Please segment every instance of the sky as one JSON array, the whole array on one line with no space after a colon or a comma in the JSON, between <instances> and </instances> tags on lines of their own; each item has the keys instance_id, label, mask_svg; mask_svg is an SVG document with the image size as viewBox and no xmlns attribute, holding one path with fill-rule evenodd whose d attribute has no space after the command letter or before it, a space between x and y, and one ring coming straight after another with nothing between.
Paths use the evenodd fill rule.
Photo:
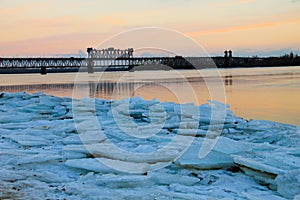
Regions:
<instances>
[{"instance_id":1,"label":"sky","mask_svg":"<svg viewBox=\"0 0 300 200\"><path fill-rule=\"evenodd\" d=\"M125 0L0 0L0 57L9 56L44 56L74 54L85 51L87 47L96 45L113 35L136 28L149 27L160 27L178 31L191 38L201 45L212 55L223 55L224 49L232 49L235 56L255 56L280 55L291 52L300 54L300 0Z\"/></svg>"}]
</instances>

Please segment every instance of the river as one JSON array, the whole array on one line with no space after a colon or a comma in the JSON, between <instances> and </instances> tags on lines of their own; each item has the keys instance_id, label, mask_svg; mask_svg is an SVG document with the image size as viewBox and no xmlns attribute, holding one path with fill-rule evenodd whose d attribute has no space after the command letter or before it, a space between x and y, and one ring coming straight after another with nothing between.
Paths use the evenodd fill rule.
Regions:
<instances>
[{"instance_id":1,"label":"river","mask_svg":"<svg viewBox=\"0 0 300 200\"><path fill-rule=\"evenodd\" d=\"M38 74L0 74L0 92L26 92L30 93L41 92L52 95L63 97L68 96L76 98L80 98L85 96L109 99L121 99L127 97L140 95L145 99L157 98L161 101L170 101L180 103L193 102L198 105L205 103L211 99L223 102L229 105L231 110L238 116L248 119L261 119L296 125L300 126L300 67L271 67L267 68L246 68L224 69L187 70L169 71L146 71L124 72L110 72L90 74L67 73L42 75ZM73 90L74 85L80 89L81 94Z\"/></svg>"}]
</instances>

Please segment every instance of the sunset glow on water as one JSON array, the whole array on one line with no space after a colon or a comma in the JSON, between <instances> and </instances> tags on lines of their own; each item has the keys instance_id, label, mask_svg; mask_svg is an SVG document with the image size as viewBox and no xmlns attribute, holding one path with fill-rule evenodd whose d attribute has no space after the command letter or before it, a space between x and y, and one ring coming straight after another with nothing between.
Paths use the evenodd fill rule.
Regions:
<instances>
[{"instance_id":1,"label":"sunset glow on water","mask_svg":"<svg viewBox=\"0 0 300 200\"><path fill-rule=\"evenodd\" d=\"M219 70L225 88L226 102L236 115L249 119L262 119L297 125L300 125L300 67L284 67L280 68L265 68L233 69ZM98 83L98 89L90 96L93 97L107 99L120 99L139 95L148 100L156 98L163 102L169 101L170 102L182 103L193 102L199 105L207 102L211 97L205 79L210 80L218 79L213 70L203 70L199 71L187 70L183 70L179 73L188 79L182 79L178 78L178 72L167 71L117 72L96 73L92 75L85 74L86 77L92 78L94 85ZM76 78L76 73L68 73L64 74L50 74L43 76L36 74L29 74L1 75L1 91L14 92L20 92L24 91L29 93L42 92L52 95L64 97L73 95L73 85ZM193 91L186 89L185 80L193 87ZM91 85L87 84L83 87L88 91Z\"/></svg>"}]
</instances>

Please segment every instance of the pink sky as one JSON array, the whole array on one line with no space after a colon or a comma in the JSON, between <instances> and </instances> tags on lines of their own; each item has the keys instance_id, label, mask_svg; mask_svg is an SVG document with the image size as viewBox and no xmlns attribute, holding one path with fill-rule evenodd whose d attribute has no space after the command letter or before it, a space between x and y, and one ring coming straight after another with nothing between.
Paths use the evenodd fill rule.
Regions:
<instances>
[{"instance_id":1,"label":"pink sky","mask_svg":"<svg viewBox=\"0 0 300 200\"><path fill-rule=\"evenodd\" d=\"M114 0L108 1L98 0L0 0L0 25L1 29L0 36L0 56L11 56L16 55L20 56L70 54L75 54L89 46L95 46L112 35L138 27L159 27L171 29L181 32L196 41L212 54L221 54L224 49L232 49L236 52L258 54L265 52L282 54L292 50L298 53L300 48L300 1L294 0L215 0L206 1L186 0L130 0L122 1Z\"/></svg>"}]
</instances>

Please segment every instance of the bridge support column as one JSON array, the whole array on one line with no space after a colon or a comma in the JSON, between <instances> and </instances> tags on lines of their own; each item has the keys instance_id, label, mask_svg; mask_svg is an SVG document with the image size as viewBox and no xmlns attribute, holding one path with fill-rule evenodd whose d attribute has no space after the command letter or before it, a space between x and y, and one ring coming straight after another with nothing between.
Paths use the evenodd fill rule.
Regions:
<instances>
[{"instance_id":1,"label":"bridge support column","mask_svg":"<svg viewBox=\"0 0 300 200\"><path fill-rule=\"evenodd\" d=\"M134 72L134 67L132 58L129 58L128 63L128 71L132 72L133 70Z\"/></svg>"},{"instance_id":2,"label":"bridge support column","mask_svg":"<svg viewBox=\"0 0 300 200\"><path fill-rule=\"evenodd\" d=\"M88 73L90 74L94 73L94 61L93 60L89 60L88 65Z\"/></svg>"},{"instance_id":3,"label":"bridge support column","mask_svg":"<svg viewBox=\"0 0 300 200\"><path fill-rule=\"evenodd\" d=\"M225 61L224 65L226 66L224 67L231 67L232 65L233 58L232 53L233 53L232 50L226 51L228 50L224 51L225 55L224 54Z\"/></svg>"},{"instance_id":4,"label":"bridge support column","mask_svg":"<svg viewBox=\"0 0 300 200\"><path fill-rule=\"evenodd\" d=\"M40 70L41 75L46 75L47 73L46 67L42 66L44 67L41 67L41 72Z\"/></svg>"},{"instance_id":5,"label":"bridge support column","mask_svg":"<svg viewBox=\"0 0 300 200\"><path fill-rule=\"evenodd\" d=\"M229 52L229 60L228 61L229 67L231 67L233 59L232 54L232 50L227 51Z\"/></svg>"}]
</instances>

